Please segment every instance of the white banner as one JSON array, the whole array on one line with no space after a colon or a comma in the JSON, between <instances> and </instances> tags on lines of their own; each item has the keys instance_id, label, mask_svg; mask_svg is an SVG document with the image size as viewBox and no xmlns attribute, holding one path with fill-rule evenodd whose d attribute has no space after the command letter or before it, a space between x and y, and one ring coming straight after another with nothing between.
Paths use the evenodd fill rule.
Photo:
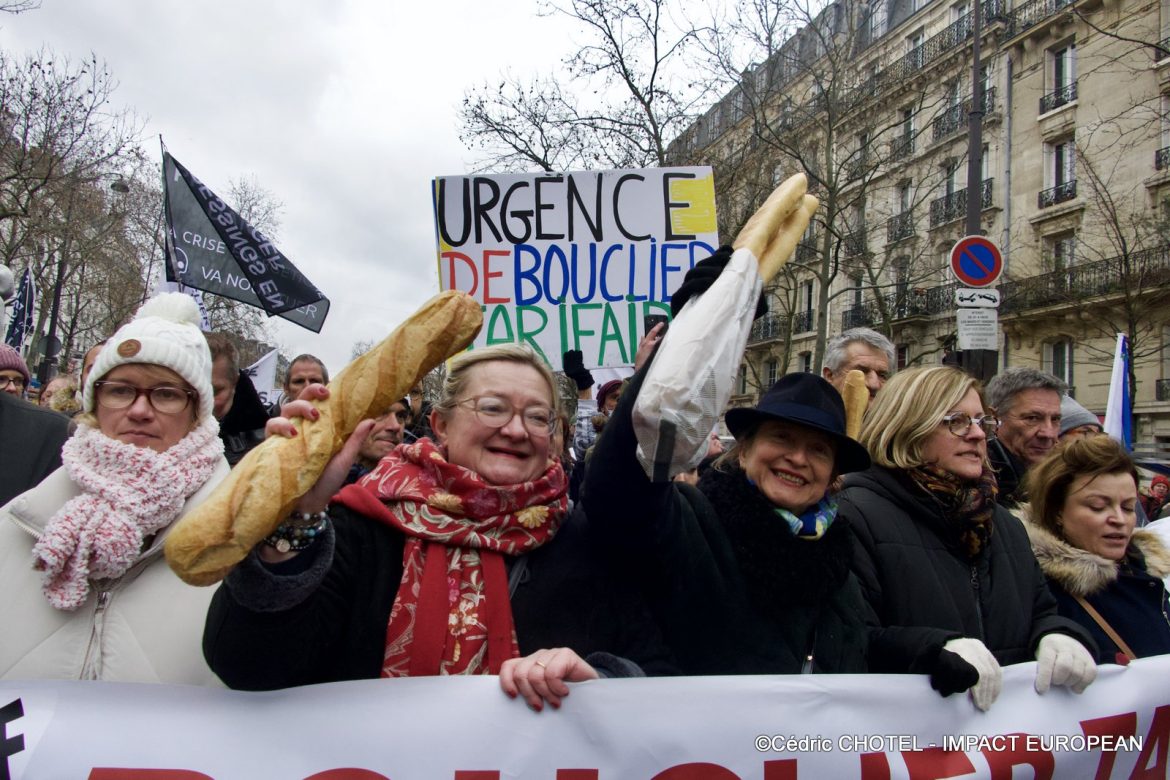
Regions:
<instances>
[{"instance_id":1,"label":"white banner","mask_svg":"<svg viewBox=\"0 0 1170 780\"><path fill-rule=\"evenodd\" d=\"M524 342L539 352L554 369L561 369L562 352L581 349L586 367L631 365L649 313L670 317L669 295L680 286L686 272L718 247L713 175L709 166L613 171L440 177L433 182L440 288L464 290L484 307L484 326L474 344L475 349L497 343Z\"/></svg>"},{"instance_id":2,"label":"white banner","mask_svg":"<svg viewBox=\"0 0 1170 780\"><path fill-rule=\"evenodd\" d=\"M1058 687L1041 697L1032 690L1035 663L1006 668L1003 694L987 714L976 710L966 696L938 697L923 676L843 675L607 680L576 685L560 710L537 713L501 694L496 678L421 678L341 683L266 693L249 693L173 686L70 682L0 682L0 777L180 780L259 778L334 780L498 780L505 777L550 780L936 780L940 778L1129 778L1136 780L1166 779L1170 740L1170 655L1102 669L1097 681L1080 697Z\"/></svg>"},{"instance_id":3,"label":"white banner","mask_svg":"<svg viewBox=\"0 0 1170 780\"><path fill-rule=\"evenodd\" d=\"M281 389L277 387L276 375L278 351L274 349L243 370L249 376L263 404L267 405L275 402L281 393Z\"/></svg>"}]
</instances>

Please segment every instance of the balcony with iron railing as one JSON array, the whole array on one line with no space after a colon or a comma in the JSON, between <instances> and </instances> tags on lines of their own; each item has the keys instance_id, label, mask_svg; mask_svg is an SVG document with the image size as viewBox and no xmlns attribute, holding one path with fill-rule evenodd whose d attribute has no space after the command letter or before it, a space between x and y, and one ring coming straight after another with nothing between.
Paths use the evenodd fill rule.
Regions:
<instances>
[{"instance_id":1,"label":"balcony with iron railing","mask_svg":"<svg viewBox=\"0 0 1170 780\"><path fill-rule=\"evenodd\" d=\"M952 221L965 217L967 209L967 188L943 196L932 201L930 205L930 227L934 228ZM992 194L994 178L981 181L981 210L992 207Z\"/></svg>"},{"instance_id":2,"label":"balcony with iron railing","mask_svg":"<svg viewBox=\"0 0 1170 780\"><path fill-rule=\"evenodd\" d=\"M1170 145L1157 150L1155 154L1155 169L1161 171L1170 168Z\"/></svg>"},{"instance_id":3,"label":"balcony with iron railing","mask_svg":"<svg viewBox=\"0 0 1170 780\"><path fill-rule=\"evenodd\" d=\"M903 80L912 76L926 66L943 57L954 52L962 44L973 36L973 21L970 14L966 14L909 52L882 71L882 81ZM1005 0L985 0L982 5L983 21L989 25L995 21L1007 19Z\"/></svg>"},{"instance_id":4,"label":"balcony with iron railing","mask_svg":"<svg viewBox=\"0 0 1170 780\"><path fill-rule=\"evenodd\" d=\"M1155 396L1156 400L1161 402L1170 401L1170 379L1158 379L1155 383Z\"/></svg>"},{"instance_id":5,"label":"balcony with iron railing","mask_svg":"<svg viewBox=\"0 0 1170 780\"><path fill-rule=\"evenodd\" d=\"M1137 294L1144 290L1162 290L1170 281L1170 244L1126 255L1087 263L1001 284L1001 313L1010 314L1056 305L1082 305L1088 299L1122 293Z\"/></svg>"},{"instance_id":6,"label":"balcony with iron railing","mask_svg":"<svg viewBox=\"0 0 1170 780\"><path fill-rule=\"evenodd\" d=\"M841 239L841 246L842 254L846 257L854 257L865 254L867 250L867 240L865 228L861 228L845 236Z\"/></svg>"},{"instance_id":7,"label":"balcony with iron railing","mask_svg":"<svg viewBox=\"0 0 1170 780\"><path fill-rule=\"evenodd\" d=\"M887 244L892 244L909 238L915 235L913 216L913 212L908 210L890 218L887 224Z\"/></svg>"},{"instance_id":8,"label":"balcony with iron railing","mask_svg":"<svg viewBox=\"0 0 1170 780\"><path fill-rule=\"evenodd\" d=\"M814 310L808 310L795 314L792 318L792 332L796 334L809 332L814 329L816 319Z\"/></svg>"},{"instance_id":9,"label":"balcony with iron railing","mask_svg":"<svg viewBox=\"0 0 1170 780\"><path fill-rule=\"evenodd\" d=\"M769 313L754 322L749 333L748 344L750 345L782 338L789 332L789 318L784 315Z\"/></svg>"},{"instance_id":10,"label":"balcony with iron railing","mask_svg":"<svg viewBox=\"0 0 1170 780\"><path fill-rule=\"evenodd\" d=\"M1008 17L1007 24L1008 37L1013 37L1043 22L1072 4L1076 0L1030 0L1018 6Z\"/></svg>"},{"instance_id":11,"label":"balcony with iron railing","mask_svg":"<svg viewBox=\"0 0 1170 780\"><path fill-rule=\"evenodd\" d=\"M890 147L889 160L891 163L907 159L914 153L914 136L908 133L891 140Z\"/></svg>"},{"instance_id":12,"label":"balcony with iron railing","mask_svg":"<svg viewBox=\"0 0 1170 780\"><path fill-rule=\"evenodd\" d=\"M1039 103L1039 113L1042 114L1049 112L1073 102L1077 100L1077 83L1073 82L1060 88L1054 90L1041 97Z\"/></svg>"},{"instance_id":13,"label":"balcony with iron railing","mask_svg":"<svg viewBox=\"0 0 1170 780\"><path fill-rule=\"evenodd\" d=\"M950 106L932 121L932 141L938 141L966 128L972 103L969 98L961 103ZM995 107L995 98L996 92L993 86L984 91L982 104L985 115L992 112Z\"/></svg>"},{"instance_id":14,"label":"balcony with iron railing","mask_svg":"<svg viewBox=\"0 0 1170 780\"><path fill-rule=\"evenodd\" d=\"M918 317L926 317L953 312L955 307L954 296L956 287L954 282L930 288L904 288L880 297L880 300L872 300L852 307L843 311L841 321L842 329L857 327L871 327L879 324L884 316L888 316L893 322Z\"/></svg>"},{"instance_id":15,"label":"balcony with iron railing","mask_svg":"<svg viewBox=\"0 0 1170 780\"><path fill-rule=\"evenodd\" d=\"M1038 208L1043 209L1064 202L1074 199L1077 193L1076 180L1072 179L1045 190L1038 193Z\"/></svg>"}]
</instances>

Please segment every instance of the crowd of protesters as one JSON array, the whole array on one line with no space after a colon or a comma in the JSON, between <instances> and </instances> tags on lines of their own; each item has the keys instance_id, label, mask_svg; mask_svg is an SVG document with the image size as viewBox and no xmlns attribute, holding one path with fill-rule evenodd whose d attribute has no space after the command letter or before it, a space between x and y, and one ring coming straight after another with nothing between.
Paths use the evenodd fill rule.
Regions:
<instances>
[{"instance_id":1,"label":"crowd of protesters","mask_svg":"<svg viewBox=\"0 0 1170 780\"><path fill-rule=\"evenodd\" d=\"M0 436L27 457L6 459L0 478L1 677L184 683L257 690L362 678L457 674L498 674L503 691L537 709L558 706L572 683L604 676L871 673L925 675L942 696L966 692L985 711L1001 692L1002 666L1035 660L1037 693L1059 685L1080 693L1093 682L1099 665L1170 652L1170 555L1159 523L1170 483L1160 476L1143 492L1134 462L1054 376L1032 368L1006 369L985 386L959 369L940 365L896 371L891 341L869 329L849 330L829 343L822 372L783 375L753 406L728 409L722 420L735 442L725 450L717 431L699 431L693 459L667 480L645 464L639 406L658 404L646 381L656 364L683 365L681 351L657 324L640 343L633 377L596 383L578 351L562 355L570 399L544 361L526 346L498 345L465 353L451 363L440 393L427 399L417 389L357 428L290 516L214 589L188 587L166 568L161 549L169 530L267 436L293 435L292 418L309 416L330 375L312 354L295 357L284 378L284 403L266 408L226 335L200 333L195 305L181 294L164 294L88 354L77 382L64 376L43 388L40 408L23 400L31 375L17 351L0 348ZM720 277L729 249L691 271L671 303L678 318ZM860 371L869 400L856 439L847 435L846 377Z\"/></svg>"}]
</instances>

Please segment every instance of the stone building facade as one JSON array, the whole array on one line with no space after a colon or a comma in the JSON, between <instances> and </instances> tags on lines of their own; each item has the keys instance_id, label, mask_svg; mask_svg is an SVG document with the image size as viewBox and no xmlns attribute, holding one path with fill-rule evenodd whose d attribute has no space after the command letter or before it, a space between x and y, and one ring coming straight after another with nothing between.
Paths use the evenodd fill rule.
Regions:
<instances>
[{"instance_id":1,"label":"stone building facade","mask_svg":"<svg viewBox=\"0 0 1170 780\"><path fill-rule=\"evenodd\" d=\"M849 327L868 326L887 333L898 347L898 365L939 364L956 348L955 283L947 267L950 248L966 233L968 120L974 75L971 0L880 0L865 5L843 0L826 9L764 61L743 73L742 82L671 146L672 161L714 165L723 227L729 238L775 180L805 169L822 204L821 221L811 229L787 273L770 286L772 313L754 324L733 404L753 404L761 390L787 371L817 370L825 339ZM1135 433L1145 447L1170 443L1170 110L1170 2L1166 0L985 0L982 7L982 92L981 231L1001 247L1006 270L1001 282L999 366L1037 366L1066 379L1075 397L1094 413L1104 413L1117 331L1131 334L1136 374Z\"/></svg>"}]
</instances>

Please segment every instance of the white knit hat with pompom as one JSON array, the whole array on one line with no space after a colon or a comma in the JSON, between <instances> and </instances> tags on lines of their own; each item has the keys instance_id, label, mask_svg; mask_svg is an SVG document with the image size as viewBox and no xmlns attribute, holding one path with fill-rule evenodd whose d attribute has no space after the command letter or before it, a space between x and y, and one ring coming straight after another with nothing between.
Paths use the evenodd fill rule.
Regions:
<instances>
[{"instance_id":1,"label":"white knit hat with pompom","mask_svg":"<svg viewBox=\"0 0 1170 780\"><path fill-rule=\"evenodd\" d=\"M211 415L214 401L211 379L212 361L206 340L199 327L201 319L198 307L189 295L176 292L160 294L146 302L131 321L118 330L103 346L88 376L83 392L83 409L93 413L95 404L94 384L116 367L125 364L151 364L163 366L174 371L187 381L198 394L197 418L200 423Z\"/></svg>"}]
</instances>

